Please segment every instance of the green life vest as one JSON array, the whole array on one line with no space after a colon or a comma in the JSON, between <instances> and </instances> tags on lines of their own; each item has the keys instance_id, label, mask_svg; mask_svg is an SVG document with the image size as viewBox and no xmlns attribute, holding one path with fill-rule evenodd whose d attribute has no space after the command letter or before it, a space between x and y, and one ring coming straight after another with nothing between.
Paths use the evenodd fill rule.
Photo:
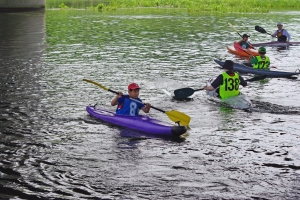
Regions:
<instances>
[{"instance_id":1,"label":"green life vest","mask_svg":"<svg viewBox=\"0 0 300 200\"><path fill-rule=\"evenodd\" d=\"M265 56L263 59L261 56L256 56L257 61L259 61L252 67L255 69L266 69L268 68L270 64L270 60L269 57Z\"/></svg>"},{"instance_id":2,"label":"green life vest","mask_svg":"<svg viewBox=\"0 0 300 200\"><path fill-rule=\"evenodd\" d=\"M240 81L239 74L235 73L234 72L234 76L231 76L225 72L223 73L222 74L223 78L223 82L219 89L219 94L222 99L224 99L230 97L239 95L240 91L239 90Z\"/></svg>"}]
</instances>

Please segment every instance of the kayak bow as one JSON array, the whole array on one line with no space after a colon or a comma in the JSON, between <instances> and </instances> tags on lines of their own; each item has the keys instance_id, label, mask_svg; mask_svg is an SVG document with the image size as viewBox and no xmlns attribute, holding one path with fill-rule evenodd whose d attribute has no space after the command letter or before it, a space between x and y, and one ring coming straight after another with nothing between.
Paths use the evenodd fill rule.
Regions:
<instances>
[{"instance_id":1,"label":"kayak bow","mask_svg":"<svg viewBox=\"0 0 300 200\"><path fill-rule=\"evenodd\" d=\"M300 73L300 72L288 72L278 71L274 71L259 69L254 69L250 67L246 66L242 64L236 63L234 63L234 71L236 71L242 73L247 73L259 75L263 75L267 77L268 78L296 78L292 76L295 75L299 75ZM224 62L220 61L215 59L214 61L221 66L223 66Z\"/></svg>"}]
</instances>

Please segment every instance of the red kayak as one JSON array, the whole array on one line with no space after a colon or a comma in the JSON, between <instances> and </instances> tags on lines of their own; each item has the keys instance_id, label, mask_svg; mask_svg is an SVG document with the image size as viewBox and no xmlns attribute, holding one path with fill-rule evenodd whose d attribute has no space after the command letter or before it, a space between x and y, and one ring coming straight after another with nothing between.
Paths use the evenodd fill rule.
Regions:
<instances>
[{"instance_id":1,"label":"red kayak","mask_svg":"<svg viewBox=\"0 0 300 200\"><path fill-rule=\"evenodd\" d=\"M233 54L245 57L249 57L251 55L255 56L259 55L258 51L254 49L250 48L246 49L243 49L238 43L234 42L234 46L227 46L228 51Z\"/></svg>"}]
</instances>

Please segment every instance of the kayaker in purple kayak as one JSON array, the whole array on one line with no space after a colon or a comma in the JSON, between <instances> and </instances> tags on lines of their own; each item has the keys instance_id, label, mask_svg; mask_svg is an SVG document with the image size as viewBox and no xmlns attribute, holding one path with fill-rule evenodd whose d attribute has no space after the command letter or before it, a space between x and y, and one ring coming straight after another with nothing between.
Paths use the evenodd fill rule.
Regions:
<instances>
[{"instance_id":1,"label":"kayaker in purple kayak","mask_svg":"<svg viewBox=\"0 0 300 200\"><path fill-rule=\"evenodd\" d=\"M280 22L277 23L278 30L277 30L270 36L275 37L277 37L279 42L287 42L287 43L289 42L291 38L290 35L286 29L283 29L283 24Z\"/></svg>"},{"instance_id":2,"label":"kayaker in purple kayak","mask_svg":"<svg viewBox=\"0 0 300 200\"><path fill-rule=\"evenodd\" d=\"M142 109L145 113L148 113L150 110L151 105L148 103L144 104L140 98L138 98L140 89L139 85L135 83L132 83L128 85L128 95L123 95L122 91L121 93L120 91L117 96L115 96L111 102L112 107L117 105L116 114L128 115L132 116L136 116L138 115L140 110Z\"/></svg>"}]
</instances>

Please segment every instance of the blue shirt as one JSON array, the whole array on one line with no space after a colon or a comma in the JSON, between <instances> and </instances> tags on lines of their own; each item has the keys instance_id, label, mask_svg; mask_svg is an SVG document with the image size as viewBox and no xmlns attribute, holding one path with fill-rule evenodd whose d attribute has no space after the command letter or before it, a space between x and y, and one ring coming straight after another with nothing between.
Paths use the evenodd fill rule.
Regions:
<instances>
[{"instance_id":1,"label":"blue shirt","mask_svg":"<svg viewBox=\"0 0 300 200\"><path fill-rule=\"evenodd\" d=\"M118 114L134 116L138 115L141 108L143 108L145 106L144 103L142 103L141 99L138 98L134 100L140 101L141 103L135 101L131 99L130 99L129 95L123 95L122 97L118 99L118 105L116 110L116 114Z\"/></svg>"}]
</instances>

